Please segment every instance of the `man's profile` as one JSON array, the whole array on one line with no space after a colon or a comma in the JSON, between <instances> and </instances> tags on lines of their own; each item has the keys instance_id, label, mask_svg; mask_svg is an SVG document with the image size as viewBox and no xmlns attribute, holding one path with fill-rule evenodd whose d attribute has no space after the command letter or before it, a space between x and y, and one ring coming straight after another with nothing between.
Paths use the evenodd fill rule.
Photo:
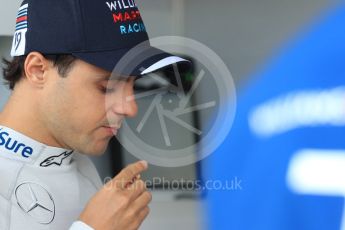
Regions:
<instances>
[{"instance_id":1,"label":"man's profile","mask_svg":"<svg viewBox=\"0 0 345 230\"><path fill-rule=\"evenodd\" d=\"M128 166L110 182L113 186L103 186L95 168L87 156L95 156L103 154L107 147L109 140L120 130L123 119L135 116L138 110L135 100L123 100L124 97L133 96L133 85L136 78L148 73L175 63L187 66L190 62L150 46L147 33L139 11L134 1L74 0L25 0L18 11L11 53L13 60L4 60L4 79L13 92L0 115L0 229L106 229L137 229L149 212L148 204L152 199L139 175L148 168L147 162L143 161ZM128 72L118 73L118 78L110 78L113 70L118 62L130 49L143 42L156 55L151 55L139 63L134 63L134 68ZM112 103L105 103L106 99Z\"/></svg>"}]
</instances>

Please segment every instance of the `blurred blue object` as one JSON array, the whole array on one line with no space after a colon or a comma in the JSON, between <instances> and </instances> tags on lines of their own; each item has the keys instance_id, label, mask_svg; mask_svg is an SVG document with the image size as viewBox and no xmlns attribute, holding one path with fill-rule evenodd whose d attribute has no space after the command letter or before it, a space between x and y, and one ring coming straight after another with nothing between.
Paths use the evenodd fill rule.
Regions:
<instances>
[{"instance_id":1,"label":"blurred blue object","mask_svg":"<svg viewBox=\"0 0 345 230\"><path fill-rule=\"evenodd\" d=\"M334 230L345 229L344 199L345 195L345 27L345 7L341 6L309 27L289 44L280 55L276 58L243 89L239 95L237 112L233 127L225 143L212 155L206 160L207 174L206 181L221 181L223 185L239 179L239 186L222 189L209 188L208 193L208 205L209 229L220 230L313 230Z\"/></svg>"}]
</instances>

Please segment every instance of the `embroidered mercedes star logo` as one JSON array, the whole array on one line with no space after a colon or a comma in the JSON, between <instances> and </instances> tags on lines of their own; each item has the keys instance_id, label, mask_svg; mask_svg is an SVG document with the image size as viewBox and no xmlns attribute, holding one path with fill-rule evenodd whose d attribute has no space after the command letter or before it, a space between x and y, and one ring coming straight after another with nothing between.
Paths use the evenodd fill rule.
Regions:
<instances>
[{"instance_id":1,"label":"embroidered mercedes star logo","mask_svg":"<svg viewBox=\"0 0 345 230\"><path fill-rule=\"evenodd\" d=\"M36 220L39 224L48 224L52 222L55 216L55 206L54 201L51 195L45 188L38 184L30 182L26 182L17 186L15 190L15 196L18 204L22 211L23 211L32 218Z\"/></svg>"},{"instance_id":2,"label":"embroidered mercedes star logo","mask_svg":"<svg viewBox=\"0 0 345 230\"><path fill-rule=\"evenodd\" d=\"M40 164L41 167L46 167L50 166L54 164L60 166L61 166L62 163L64 159L68 158L73 152L73 150L69 152L66 151L62 153L61 154L56 156L52 156L46 159L42 162Z\"/></svg>"}]
</instances>

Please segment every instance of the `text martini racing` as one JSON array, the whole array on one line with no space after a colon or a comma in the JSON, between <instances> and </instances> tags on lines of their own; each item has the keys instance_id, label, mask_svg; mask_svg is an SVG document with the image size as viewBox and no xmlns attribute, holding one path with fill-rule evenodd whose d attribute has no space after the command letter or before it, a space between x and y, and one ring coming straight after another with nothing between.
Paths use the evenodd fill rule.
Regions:
<instances>
[{"instance_id":1,"label":"text martini racing","mask_svg":"<svg viewBox=\"0 0 345 230\"><path fill-rule=\"evenodd\" d=\"M135 0L118 0L116 1L106 2L106 4L112 13L114 23L117 25L119 24L120 33L123 35L138 32L145 32L146 30L144 25L141 20L141 16L139 11L134 1Z\"/></svg>"}]
</instances>

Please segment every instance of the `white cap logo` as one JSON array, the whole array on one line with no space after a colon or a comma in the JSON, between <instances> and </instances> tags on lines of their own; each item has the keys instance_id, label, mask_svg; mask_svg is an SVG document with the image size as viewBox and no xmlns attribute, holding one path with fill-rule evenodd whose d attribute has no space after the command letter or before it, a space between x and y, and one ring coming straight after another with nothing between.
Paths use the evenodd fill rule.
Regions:
<instances>
[{"instance_id":1,"label":"white cap logo","mask_svg":"<svg viewBox=\"0 0 345 230\"><path fill-rule=\"evenodd\" d=\"M12 45L11 56L20 56L25 54L26 36L26 34L28 26L27 17L28 19L28 4L26 4L20 7L17 15L15 32Z\"/></svg>"}]
</instances>

